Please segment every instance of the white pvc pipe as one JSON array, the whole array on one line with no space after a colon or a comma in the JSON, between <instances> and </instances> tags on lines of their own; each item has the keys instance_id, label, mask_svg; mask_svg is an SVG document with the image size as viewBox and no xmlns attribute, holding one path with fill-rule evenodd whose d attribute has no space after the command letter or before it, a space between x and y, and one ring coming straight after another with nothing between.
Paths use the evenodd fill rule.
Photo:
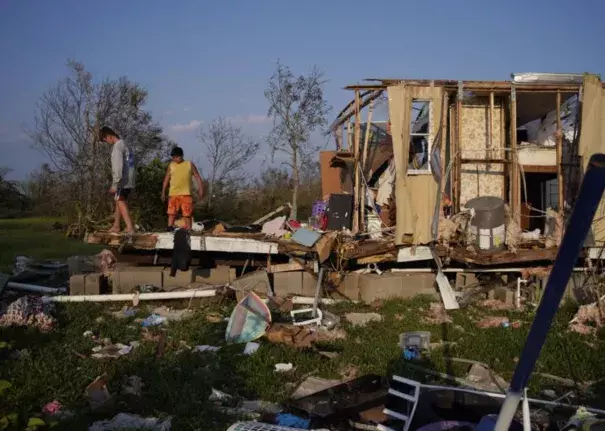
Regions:
<instances>
[{"instance_id":1,"label":"white pvc pipe","mask_svg":"<svg viewBox=\"0 0 605 431\"><path fill-rule=\"evenodd\" d=\"M96 295L87 295L61 296L45 297L44 300L48 302L105 302L124 301L129 302L135 299L142 300L157 300L198 298L215 296L216 292L214 289L199 289L195 290L170 292L160 292L136 294L118 294Z\"/></svg>"},{"instance_id":2,"label":"white pvc pipe","mask_svg":"<svg viewBox=\"0 0 605 431\"><path fill-rule=\"evenodd\" d=\"M522 409L523 425L524 431L531 431L531 423L530 410L529 403L527 395L527 388L525 388L524 391L524 395L522 403Z\"/></svg>"},{"instance_id":3,"label":"white pvc pipe","mask_svg":"<svg viewBox=\"0 0 605 431\"><path fill-rule=\"evenodd\" d=\"M459 387L453 386L455 387L437 385L425 384L420 383L421 388L436 390L447 390L478 395L484 395L500 399L506 398L506 394L489 391ZM575 410L580 407L576 405L562 403L555 401L550 401L532 398L526 398L530 404L536 404L554 407L563 407ZM585 407L588 412L600 415L605 414L604 410L597 409L589 407Z\"/></svg>"},{"instance_id":4,"label":"white pvc pipe","mask_svg":"<svg viewBox=\"0 0 605 431\"><path fill-rule=\"evenodd\" d=\"M523 272L529 268L478 268L474 269L458 268L443 268L441 272L448 273L493 273L516 272ZM434 273L434 270L431 268L392 268L391 272L412 273ZM584 272L588 271L588 268L577 267L572 270L575 272Z\"/></svg>"},{"instance_id":5,"label":"white pvc pipe","mask_svg":"<svg viewBox=\"0 0 605 431\"><path fill-rule=\"evenodd\" d=\"M8 289L35 293L52 294L58 294L65 293L67 289L59 288L54 288L48 287L29 284L13 282L8 282L6 288Z\"/></svg>"},{"instance_id":6,"label":"white pvc pipe","mask_svg":"<svg viewBox=\"0 0 605 431\"><path fill-rule=\"evenodd\" d=\"M503 403L495 425L494 431L508 431L518 407L520 402L522 398L522 394L519 392L511 392L509 391Z\"/></svg>"},{"instance_id":7,"label":"white pvc pipe","mask_svg":"<svg viewBox=\"0 0 605 431\"><path fill-rule=\"evenodd\" d=\"M295 296L291 298L292 304L301 305L312 305L314 301L313 297ZM346 299L339 299L323 298L318 302L324 305L331 305L343 302L351 302L355 303L359 302Z\"/></svg>"}]
</instances>

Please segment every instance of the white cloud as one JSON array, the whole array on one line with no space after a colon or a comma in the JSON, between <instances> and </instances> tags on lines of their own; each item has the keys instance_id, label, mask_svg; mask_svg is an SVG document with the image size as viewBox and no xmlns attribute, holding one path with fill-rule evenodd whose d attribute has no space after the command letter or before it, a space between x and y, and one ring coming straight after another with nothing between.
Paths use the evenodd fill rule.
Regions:
<instances>
[{"instance_id":1,"label":"white cloud","mask_svg":"<svg viewBox=\"0 0 605 431\"><path fill-rule=\"evenodd\" d=\"M265 115L255 114L249 114L244 116L240 115L235 116L229 118L232 122L240 124L264 124L268 123L272 120Z\"/></svg>"},{"instance_id":2,"label":"white cloud","mask_svg":"<svg viewBox=\"0 0 605 431\"><path fill-rule=\"evenodd\" d=\"M185 112L189 112L191 109L191 107L184 107L183 110Z\"/></svg>"},{"instance_id":3,"label":"white cloud","mask_svg":"<svg viewBox=\"0 0 605 431\"><path fill-rule=\"evenodd\" d=\"M175 132L183 132L190 131L194 130L198 128L202 125L202 122L197 120L191 120L191 121L185 124L178 123L171 126L170 127L171 130Z\"/></svg>"}]
</instances>

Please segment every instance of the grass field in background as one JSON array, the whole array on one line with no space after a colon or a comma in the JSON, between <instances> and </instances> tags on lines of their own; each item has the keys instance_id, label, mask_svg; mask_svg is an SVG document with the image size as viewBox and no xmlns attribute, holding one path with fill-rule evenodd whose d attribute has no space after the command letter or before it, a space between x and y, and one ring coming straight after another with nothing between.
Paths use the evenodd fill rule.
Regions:
<instances>
[{"instance_id":1,"label":"grass field in background","mask_svg":"<svg viewBox=\"0 0 605 431\"><path fill-rule=\"evenodd\" d=\"M31 218L24 219L6 219L0 220L0 272L10 272L16 256L23 255L39 259L64 259L72 255L83 254L92 254L100 251L102 247L87 244L79 240L66 238L62 231L53 231L52 226L58 221L55 219Z\"/></svg>"}]
</instances>

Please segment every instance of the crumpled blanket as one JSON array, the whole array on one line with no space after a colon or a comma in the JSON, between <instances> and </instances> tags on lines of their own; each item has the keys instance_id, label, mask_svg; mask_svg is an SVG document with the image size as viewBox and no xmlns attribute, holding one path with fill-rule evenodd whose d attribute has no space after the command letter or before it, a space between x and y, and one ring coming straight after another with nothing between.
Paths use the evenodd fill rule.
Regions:
<instances>
[{"instance_id":1,"label":"crumpled blanket","mask_svg":"<svg viewBox=\"0 0 605 431\"><path fill-rule=\"evenodd\" d=\"M4 312L0 316L0 327L23 326L38 328L41 332L48 332L53 330L56 320L50 313L50 305L43 303L42 298L31 296L24 296L11 303Z\"/></svg>"}]
</instances>

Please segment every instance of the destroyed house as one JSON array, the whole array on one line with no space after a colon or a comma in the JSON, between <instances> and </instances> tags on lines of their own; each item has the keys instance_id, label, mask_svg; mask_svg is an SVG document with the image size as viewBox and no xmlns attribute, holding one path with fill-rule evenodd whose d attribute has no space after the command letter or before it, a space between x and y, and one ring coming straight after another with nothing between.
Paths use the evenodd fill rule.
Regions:
<instances>
[{"instance_id":1,"label":"destroyed house","mask_svg":"<svg viewBox=\"0 0 605 431\"><path fill-rule=\"evenodd\" d=\"M393 79L369 80L364 84L345 87L354 93L354 98L338 115L330 130L336 143L336 151L321 154L323 192L350 194L353 201L353 215L350 226L353 233L366 232L377 238L390 228L394 234L394 243L402 249L438 243L441 253L464 263L494 264L548 260L554 257L587 163L593 153L605 152L605 93L599 76L583 74L525 73L512 75L511 81L470 81ZM593 223L587 249L593 258L605 241L604 205L602 201ZM388 113L386 118L376 118L379 108Z\"/></svg>"}]
</instances>

